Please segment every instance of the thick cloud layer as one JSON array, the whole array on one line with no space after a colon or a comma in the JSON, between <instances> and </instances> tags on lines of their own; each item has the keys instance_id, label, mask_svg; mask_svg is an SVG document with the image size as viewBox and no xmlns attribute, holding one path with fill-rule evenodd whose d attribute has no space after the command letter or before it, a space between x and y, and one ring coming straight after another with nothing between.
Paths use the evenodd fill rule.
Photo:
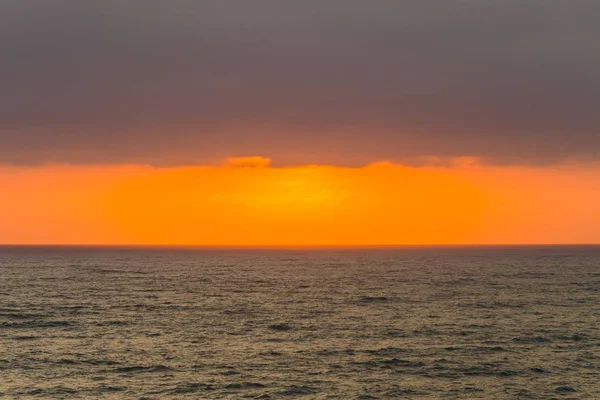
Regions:
<instances>
[{"instance_id":1,"label":"thick cloud layer","mask_svg":"<svg viewBox=\"0 0 600 400\"><path fill-rule=\"evenodd\" d=\"M268 0L109 0L99 1L63 0L3 0L0 4L0 163L35 164L44 162L189 164L209 162L230 156L253 155L271 156L276 164L327 163L354 165L381 159L400 160L433 155L442 157L479 156L492 162L530 164L557 162L565 158L600 159L600 2L589 0L371 0L314 0L292 1Z\"/></svg>"}]
</instances>

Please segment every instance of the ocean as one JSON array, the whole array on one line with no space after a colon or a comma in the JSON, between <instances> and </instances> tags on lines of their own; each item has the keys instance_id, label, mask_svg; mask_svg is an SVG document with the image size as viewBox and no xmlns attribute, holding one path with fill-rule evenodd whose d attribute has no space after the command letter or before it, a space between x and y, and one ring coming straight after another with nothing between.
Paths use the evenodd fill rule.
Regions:
<instances>
[{"instance_id":1,"label":"ocean","mask_svg":"<svg viewBox=\"0 0 600 400\"><path fill-rule=\"evenodd\" d=\"M416 247L345 249L237 249L98 247L18 247L0 246L0 397L8 399L44 398L63 399L288 399L600 399L600 246L465 247Z\"/></svg>"}]
</instances>

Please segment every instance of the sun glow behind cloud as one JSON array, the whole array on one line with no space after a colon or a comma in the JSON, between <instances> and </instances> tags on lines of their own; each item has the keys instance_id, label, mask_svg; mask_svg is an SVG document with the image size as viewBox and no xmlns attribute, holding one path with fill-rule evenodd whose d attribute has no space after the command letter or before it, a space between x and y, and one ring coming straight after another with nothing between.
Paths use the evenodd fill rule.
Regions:
<instances>
[{"instance_id":1,"label":"sun glow behind cloud","mask_svg":"<svg viewBox=\"0 0 600 400\"><path fill-rule=\"evenodd\" d=\"M342 168L319 166L280 168L247 168L246 164L238 168L220 168L216 167L171 169L153 172L140 178L132 178L111 193L111 214L115 215L121 231L143 243L205 244L212 245L302 245L422 243L464 241L463 235L476 227L488 202L480 189L462 179L442 171L408 168L382 164L359 168Z\"/></svg>"},{"instance_id":2,"label":"sun glow behind cloud","mask_svg":"<svg viewBox=\"0 0 600 400\"><path fill-rule=\"evenodd\" d=\"M600 204L600 168L578 166L543 168L497 167L481 166L475 160L461 159L444 166L409 167L382 162L359 168L325 166L271 167L269 159L258 157L230 159L220 166L161 168L142 166L85 167L61 166L0 168L1 203L0 212L0 242L5 243L233 245L378 245L411 244L520 243L557 243L600 242L600 212L594 204Z\"/></svg>"}]
</instances>

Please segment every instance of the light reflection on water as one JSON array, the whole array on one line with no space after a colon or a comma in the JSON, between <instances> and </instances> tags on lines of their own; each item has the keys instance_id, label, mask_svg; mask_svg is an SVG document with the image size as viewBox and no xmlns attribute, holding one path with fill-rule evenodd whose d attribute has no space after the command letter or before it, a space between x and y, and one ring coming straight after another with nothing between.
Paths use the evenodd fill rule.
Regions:
<instances>
[{"instance_id":1,"label":"light reflection on water","mask_svg":"<svg viewBox=\"0 0 600 400\"><path fill-rule=\"evenodd\" d=\"M15 398L31 396L62 398L280 398L293 395L309 398L394 398L429 399L524 398L600 398L600 332L600 247L450 248L243 250L108 248L0 248L0 397Z\"/></svg>"}]
</instances>

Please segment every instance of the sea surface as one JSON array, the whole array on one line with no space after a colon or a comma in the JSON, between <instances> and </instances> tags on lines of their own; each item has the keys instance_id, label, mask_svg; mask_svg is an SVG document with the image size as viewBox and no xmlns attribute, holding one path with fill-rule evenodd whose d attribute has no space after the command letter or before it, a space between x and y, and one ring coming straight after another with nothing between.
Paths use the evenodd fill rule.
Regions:
<instances>
[{"instance_id":1,"label":"sea surface","mask_svg":"<svg viewBox=\"0 0 600 400\"><path fill-rule=\"evenodd\" d=\"M600 399L600 247L563 247L423 247L355 249L247 249L0 247L0 398L105 399L470 399Z\"/></svg>"}]
</instances>

